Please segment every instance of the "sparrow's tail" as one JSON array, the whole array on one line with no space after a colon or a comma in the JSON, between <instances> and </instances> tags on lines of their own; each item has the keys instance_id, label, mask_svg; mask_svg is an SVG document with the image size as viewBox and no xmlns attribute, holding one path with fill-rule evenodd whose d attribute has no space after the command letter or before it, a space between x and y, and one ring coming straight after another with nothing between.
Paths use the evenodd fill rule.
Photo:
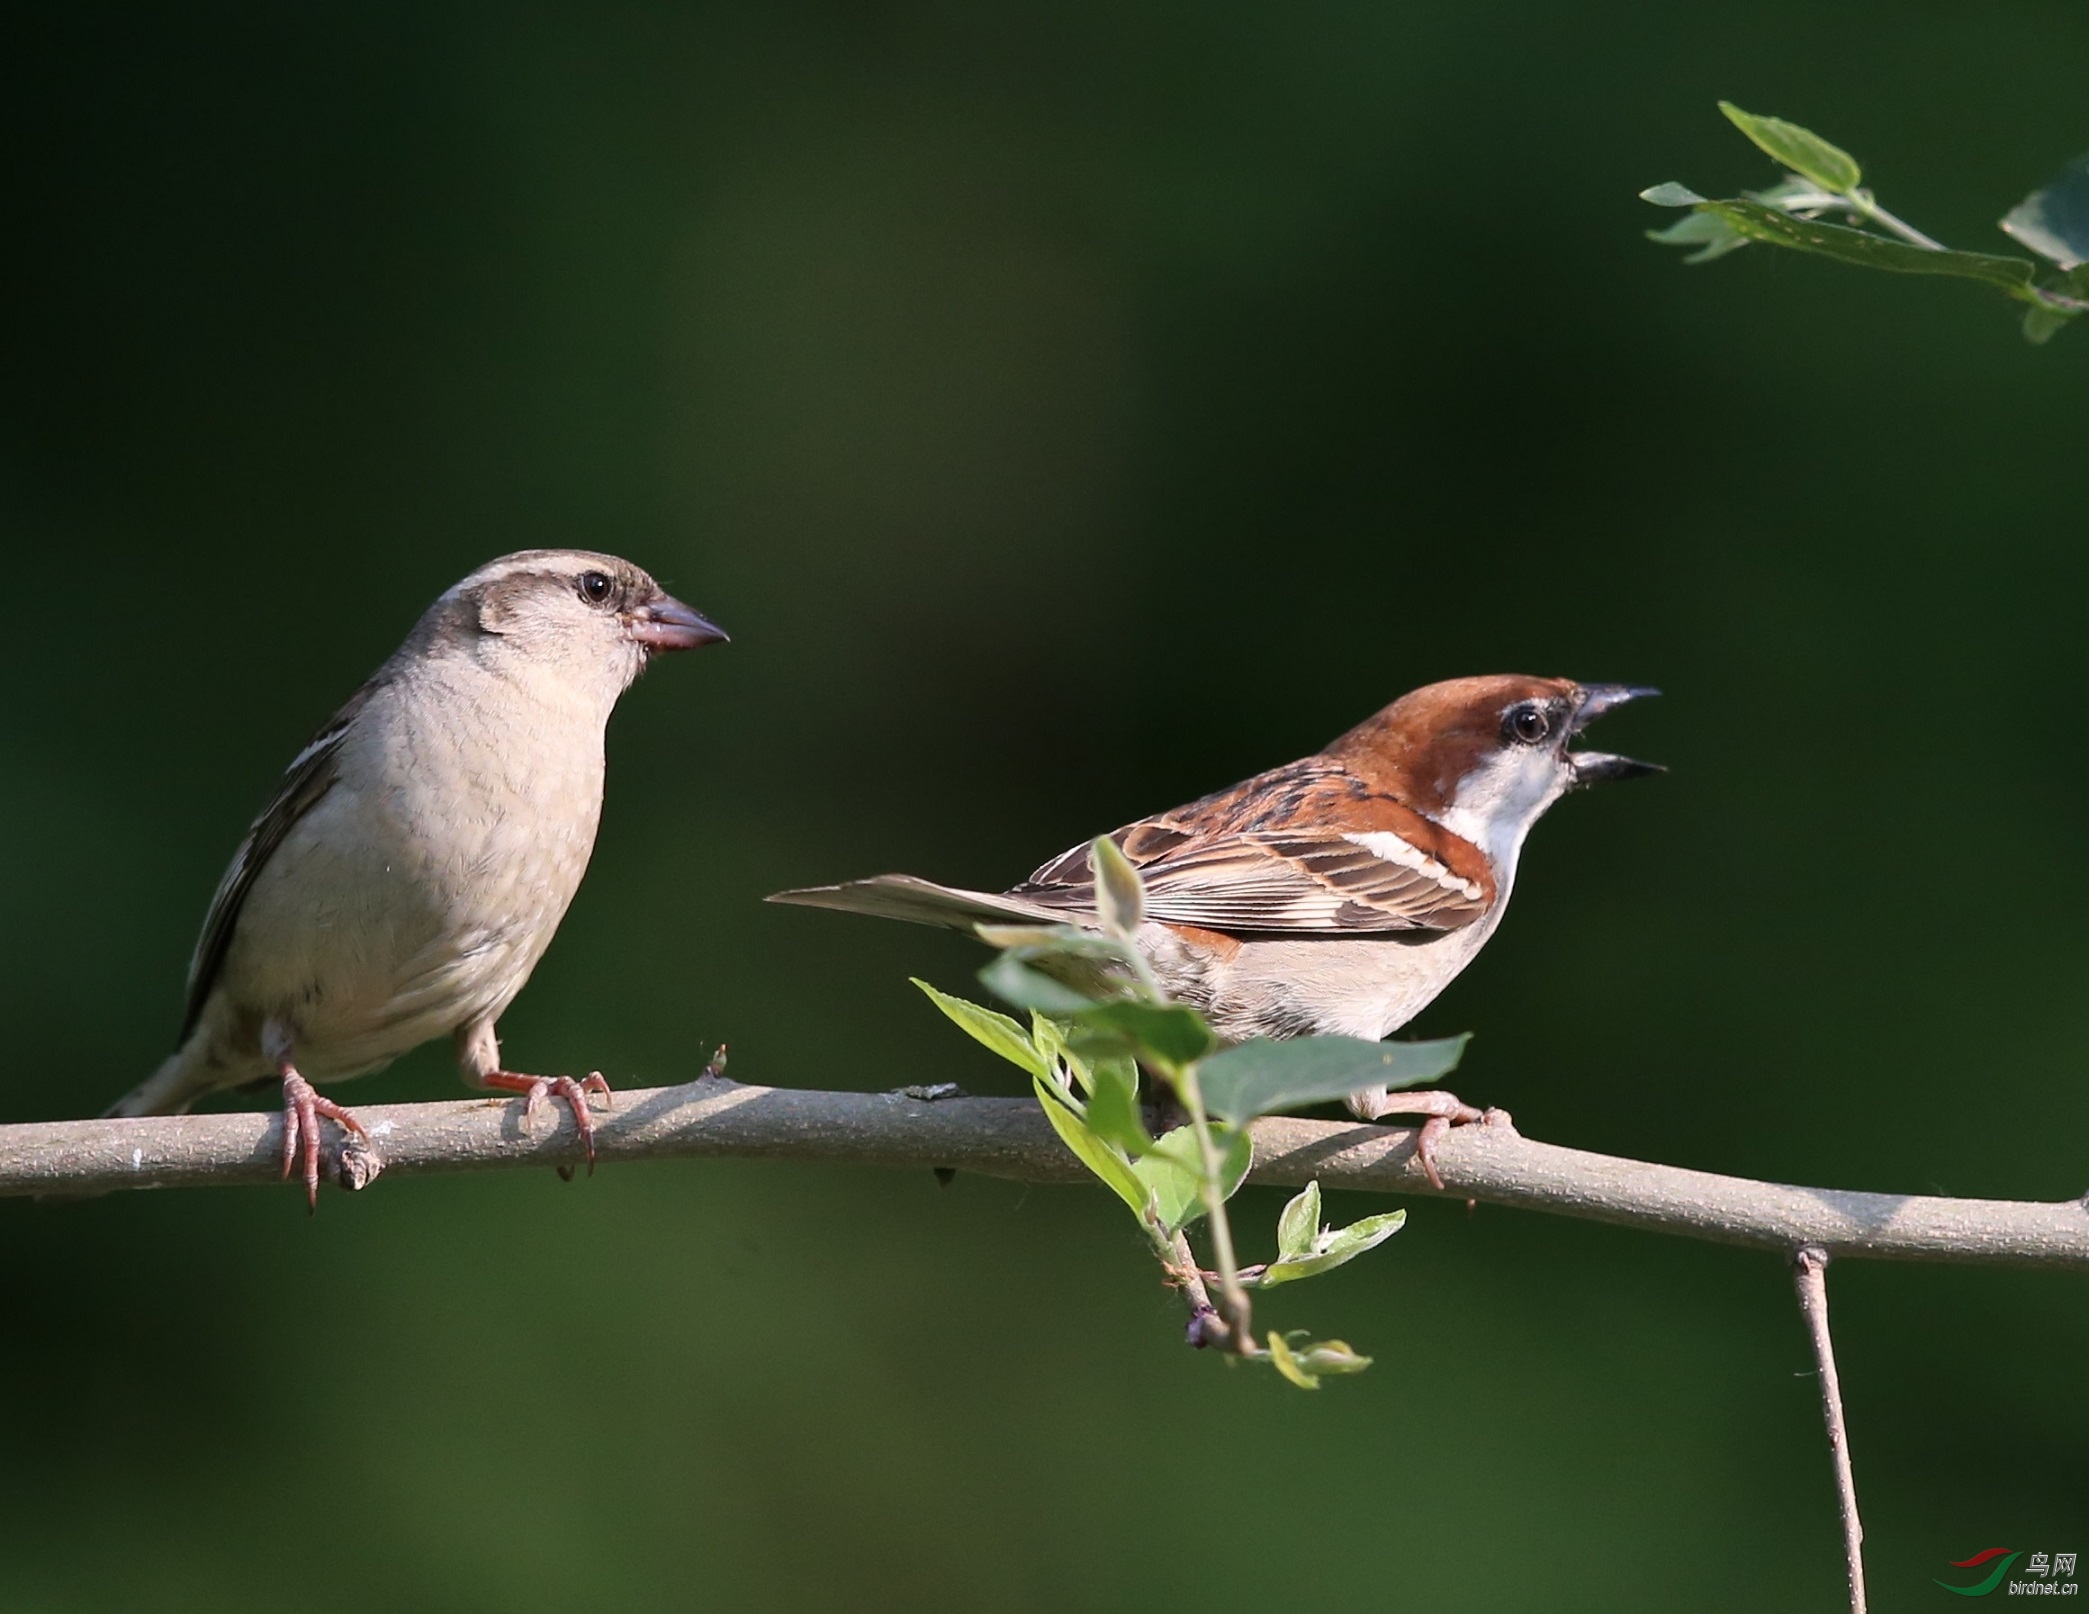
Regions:
<instances>
[{"instance_id":1,"label":"sparrow's tail","mask_svg":"<svg viewBox=\"0 0 2089 1614\"><path fill-rule=\"evenodd\" d=\"M214 1082L209 1065L195 1050L196 1038L167 1059L147 1080L130 1091L103 1112L103 1118L154 1116L183 1113L202 1095L223 1082L222 1072Z\"/></svg>"},{"instance_id":2,"label":"sparrow's tail","mask_svg":"<svg viewBox=\"0 0 2089 1614\"><path fill-rule=\"evenodd\" d=\"M865 880L779 892L765 899L770 902L824 908L970 931L978 923L1059 923L1071 918L1069 914L1020 898L947 888L907 875L885 875Z\"/></svg>"}]
</instances>

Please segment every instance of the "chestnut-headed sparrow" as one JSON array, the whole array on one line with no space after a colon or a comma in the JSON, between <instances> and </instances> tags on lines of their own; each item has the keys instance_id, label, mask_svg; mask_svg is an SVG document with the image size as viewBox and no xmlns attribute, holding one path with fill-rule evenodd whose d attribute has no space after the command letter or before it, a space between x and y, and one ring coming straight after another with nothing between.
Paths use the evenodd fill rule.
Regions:
<instances>
[{"instance_id":1,"label":"chestnut-headed sparrow","mask_svg":"<svg viewBox=\"0 0 2089 1614\"><path fill-rule=\"evenodd\" d=\"M1145 882L1145 922L1135 938L1164 991L1201 1011L1227 1041L1323 1034L1382 1039L1412 1018L1460 973L1493 933L1509 900L1525 835L1553 802L1580 785L1660 771L1655 765L1569 746L1590 720L1653 690L1505 674L1449 680L1411 692L1313 755L1187 805L1128 824L1111 835ZM1096 903L1089 845L1083 842L1001 894L954 890L902 875L782 892L770 900L970 929L980 923L1093 921ZM1481 1117L1449 1093L1389 1093L1376 1088L1349 1099L1356 1115L1423 1114L1422 1161L1434 1177L1428 1147L1451 1124Z\"/></svg>"}]
</instances>

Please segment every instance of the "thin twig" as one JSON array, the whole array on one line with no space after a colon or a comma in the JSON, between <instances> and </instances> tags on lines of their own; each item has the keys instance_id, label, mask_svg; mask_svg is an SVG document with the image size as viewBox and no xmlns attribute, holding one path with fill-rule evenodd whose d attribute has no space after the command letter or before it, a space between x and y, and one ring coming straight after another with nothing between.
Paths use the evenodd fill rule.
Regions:
<instances>
[{"instance_id":1,"label":"thin twig","mask_svg":"<svg viewBox=\"0 0 2089 1614\"><path fill-rule=\"evenodd\" d=\"M1794 1252L1795 1286L1816 1359L1825 1422L1831 1451L1843 1527L1851 1614L1864 1614L1867 1607L1862 1552L1863 1532L1859 1514L1842 1399L1829 1324L1825 1272L1831 1257L1819 1246L1807 1245Z\"/></svg>"},{"instance_id":2,"label":"thin twig","mask_svg":"<svg viewBox=\"0 0 2089 1614\"><path fill-rule=\"evenodd\" d=\"M1203 1168L1200 1191L1210 1228L1230 1348L1241 1355L1253 1354L1256 1348L1251 1319L1251 1303L1241 1283L1226 1205L1222 1166L1205 1111L1194 1064L1176 1074L1174 1086L1189 1113Z\"/></svg>"},{"instance_id":3,"label":"thin twig","mask_svg":"<svg viewBox=\"0 0 2089 1614\"><path fill-rule=\"evenodd\" d=\"M1813 1243L1832 1255L2089 1270L2089 1207L2082 1202L1985 1201L1792 1187L1559 1148L1486 1124L1454 1128L1434 1152L1445 1186L1439 1197L1414 1159L1415 1128L1280 1118L1255 1123L1252 1182L1297 1188L1318 1177L1323 1187L1484 1201L1779 1252ZM681 1086L624 1091L598 1120L596 1145L602 1164L665 1157L740 1157L922 1168L939 1167L1030 1182L1091 1181L1030 1099L961 1098L931 1102L891 1095L769 1088L708 1077ZM77 1195L132 1188L277 1183L280 1169L280 1117L247 1112L0 1126L0 1195ZM546 1113L534 1135L522 1129L522 1099L504 1097L356 1108L392 1176L575 1163L583 1159L574 1123L562 1106ZM339 1133L326 1129L330 1154Z\"/></svg>"},{"instance_id":4,"label":"thin twig","mask_svg":"<svg viewBox=\"0 0 2089 1614\"><path fill-rule=\"evenodd\" d=\"M1942 243L1902 220L1878 204L1867 191L1859 190L1849 193L1848 199L1857 212L1868 220L1886 229L1910 244L1928 250L1941 252L1947 250Z\"/></svg>"},{"instance_id":5,"label":"thin twig","mask_svg":"<svg viewBox=\"0 0 2089 1614\"><path fill-rule=\"evenodd\" d=\"M1903 241L1926 250L1942 252L1948 250L1943 244L1893 214L1878 203L1872 193L1861 188L1848 191L1796 190L1796 186L1807 183L1795 175L1787 174L1787 183L1774 193L1743 192L1747 198L1806 219L1817 218L1822 212L1843 212L1852 214L1899 237Z\"/></svg>"},{"instance_id":6,"label":"thin twig","mask_svg":"<svg viewBox=\"0 0 2089 1614\"><path fill-rule=\"evenodd\" d=\"M1187 1343L1200 1349L1212 1344L1228 1344L1228 1324L1212 1303L1205 1277L1183 1232L1176 1231L1169 1241L1170 1260L1164 1265L1168 1281L1180 1288L1191 1314L1186 1333Z\"/></svg>"}]
</instances>

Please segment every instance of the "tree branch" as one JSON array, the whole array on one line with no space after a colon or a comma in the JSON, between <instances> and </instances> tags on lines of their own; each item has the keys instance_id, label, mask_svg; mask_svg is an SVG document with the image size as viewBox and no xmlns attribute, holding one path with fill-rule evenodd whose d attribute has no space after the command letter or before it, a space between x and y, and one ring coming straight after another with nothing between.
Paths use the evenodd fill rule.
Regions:
<instances>
[{"instance_id":1,"label":"tree branch","mask_svg":"<svg viewBox=\"0 0 2089 1614\"><path fill-rule=\"evenodd\" d=\"M1831 1258L1820 1248L1809 1244L1796 1252L1793 1259L1796 1291L1815 1355L1825 1425L1829 1439L1843 1530L1851 1614L1868 1614L1862 1550L1863 1531L1860 1520L1842 1399L1829 1324L1825 1271Z\"/></svg>"},{"instance_id":2,"label":"tree branch","mask_svg":"<svg viewBox=\"0 0 2089 1614\"><path fill-rule=\"evenodd\" d=\"M2089 1207L2082 1202L1981 1201L1782 1186L1565 1149L1524 1139L1504 1124L1455 1127L1436 1150L1446 1198L1472 1199L1790 1253L1811 1244L1834 1256L2089 1269ZM1086 1176L1029 1099L961 1098L927 1102L899 1096L768 1088L708 1077L682 1086L626 1091L598 1121L597 1150L605 1162L665 1157L765 1158L959 1170L1032 1182L1072 1182ZM81 1195L126 1188L254 1184L278 1180L281 1117L265 1112L0 1126L0 1195ZM561 1106L548 1111L535 1135L523 1131L521 1100L504 1097L356 1109L393 1174L575 1164L581 1158L574 1123ZM1253 1182L1296 1187L1316 1177L1325 1187L1428 1196L1434 1193L1414 1157L1415 1128L1280 1118L1256 1123ZM368 1181L377 1163L350 1157L349 1176Z\"/></svg>"}]
</instances>

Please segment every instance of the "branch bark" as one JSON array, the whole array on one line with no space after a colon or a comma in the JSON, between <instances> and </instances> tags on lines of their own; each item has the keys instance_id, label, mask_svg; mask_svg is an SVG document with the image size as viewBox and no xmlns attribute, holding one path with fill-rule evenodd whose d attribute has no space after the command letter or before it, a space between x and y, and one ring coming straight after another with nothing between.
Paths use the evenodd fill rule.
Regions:
<instances>
[{"instance_id":1,"label":"branch bark","mask_svg":"<svg viewBox=\"0 0 2089 1614\"><path fill-rule=\"evenodd\" d=\"M1446 1198L1471 1199L1789 1253L1811 1244L1833 1256L2089 1269L2089 1204L1938 1198L1786 1186L1565 1149L1525 1139L1503 1124L1455 1128L1436 1150ZM1032 1182L1073 1182L1086 1176L1029 1099L959 1098L928 1102L900 1096L767 1088L709 1076L683 1086L626 1091L597 1123L597 1149L604 1163L663 1157L741 1157L960 1170ZM0 1195L86 1195L119 1189L269 1183L279 1179L281 1122L276 1114L238 1113L0 1126ZM368 1181L378 1167L397 1175L524 1166L571 1166L581 1158L576 1127L561 1106L547 1112L535 1134L523 1131L521 1100L505 1097L357 1108L382 1160L334 1155L340 1134L328 1128L329 1157L352 1184ZM1415 1128L1273 1117L1256 1124L1253 1182L1435 1196L1414 1155Z\"/></svg>"}]
</instances>

